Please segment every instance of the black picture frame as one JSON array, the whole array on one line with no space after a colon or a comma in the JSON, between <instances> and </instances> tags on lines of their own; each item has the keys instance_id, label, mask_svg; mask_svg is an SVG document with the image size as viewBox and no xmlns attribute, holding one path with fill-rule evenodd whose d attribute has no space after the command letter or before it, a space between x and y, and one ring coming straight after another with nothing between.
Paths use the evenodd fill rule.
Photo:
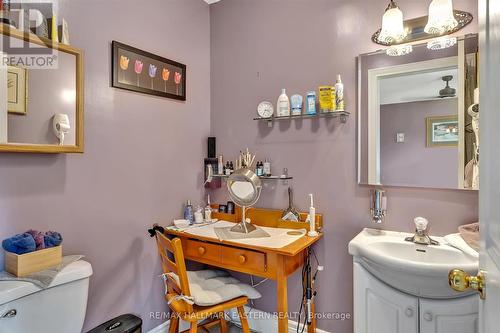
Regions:
<instances>
[{"instance_id":1,"label":"black picture frame","mask_svg":"<svg viewBox=\"0 0 500 333\"><path fill-rule=\"evenodd\" d=\"M117 41L112 41L112 65L111 76L112 87L152 95L183 101L186 101L186 89L187 67L183 64L139 49ZM180 82L178 83L178 74L180 74ZM155 76L151 76L154 72Z\"/></svg>"}]
</instances>

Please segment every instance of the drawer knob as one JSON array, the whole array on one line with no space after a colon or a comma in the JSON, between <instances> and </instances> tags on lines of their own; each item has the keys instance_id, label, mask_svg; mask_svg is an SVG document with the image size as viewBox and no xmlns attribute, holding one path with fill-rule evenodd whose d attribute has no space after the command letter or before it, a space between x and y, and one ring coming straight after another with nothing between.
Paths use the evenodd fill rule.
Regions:
<instances>
[{"instance_id":1,"label":"drawer knob","mask_svg":"<svg viewBox=\"0 0 500 333\"><path fill-rule=\"evenodd\" d=\"M201 255L204 255L206 251L206 250L205 248L200 246L198 249L198 253Z\"/></svg>"},{"instance_id":2,"label":"drawer knob","mask_svg":"<svg viewBox=\"0 0 500 333\"><path fill-rule=\"evenodd\" d=\"M423 317L425 317L423 318L427 321L432 321L433 319L433 315L431 313L427 312L426 312Z\"/></svg>"},{"instance_id":3,"label":"drawer knob","mask_svg":"<svg viewBox=\"0 0 500 333\"><path fill-rule=\"evenodd\" d=\"M405 311L406 316L409 317L413 317L414 311L412 307L407 307Z\"/></svg>"},{"instance_id":4,"label":"drawer knob","mask_svg":"<svg viewBox=\"0 0 500 333\"><path fill-rule=\"evenodd\" d=\"M238 257L238 261L240 264L244 264L246 261L247 260L245 256L243 255L239 255Z\"/></svg>"}]
</instances>

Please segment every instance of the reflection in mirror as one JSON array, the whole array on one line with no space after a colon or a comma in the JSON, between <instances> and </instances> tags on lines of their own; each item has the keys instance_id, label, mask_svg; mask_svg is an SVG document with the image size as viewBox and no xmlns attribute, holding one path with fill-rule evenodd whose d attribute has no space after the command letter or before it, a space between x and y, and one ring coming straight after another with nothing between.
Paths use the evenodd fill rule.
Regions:
<instances>
[{"instance_id":1,"label":"reflection in mirror","mask_svg":"<svg viewBox=\"0 0 500 333\"><path fill-rule=\"evenodd\" d=\"M250 201L255 195L255 190L253 186L250 182L236 181L231 183L231 191L243 201L246 202Z\"/></svg>"},{"instance_id":2,"label":"reflection in mirror","mask_svg":"<svg viewBox=\"0 0 500 333\"><path fill-rule=\"evenodd\" d=\"M53 128L53 118L55 114L65 114L69 119L69 127L64 139L64 145L75 145L76 85L76 63L75 56L63 52L53 51L58 60L58 69L52 69L25 69L15 66L9 66L7 70L8 74L8 110L7 143L40 144L59 144L60 140ZM13 110L10 106L24 103L23 107Z\"/></svg>"},{"instance_id":3,"label":"reflection in mirror","mask_svg":"<svg viewBox=\"0 0 500 333\"><path fill-rule=\"evenodd\" d=\"M477 36L473 35L459 38L459 43L453 47L441 50L429 50L425 44L414 45L412 54L400 57L391 57L382 52L359 55L359 157L358 174L360 184L441 188L478 188L473 186L474 172L478 175L478 162L470 166L477 159L476 139L471 130L473 126L471 116L467 109L474 103L474 90L477 86L476 60L477 56Z\"/></svg>"}]
</instances>

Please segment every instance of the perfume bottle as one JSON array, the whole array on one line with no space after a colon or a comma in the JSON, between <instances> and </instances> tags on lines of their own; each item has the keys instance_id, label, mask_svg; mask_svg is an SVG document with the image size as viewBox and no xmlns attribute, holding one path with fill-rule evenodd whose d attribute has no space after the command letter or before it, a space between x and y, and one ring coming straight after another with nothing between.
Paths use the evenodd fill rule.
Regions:
<instances>
[{"instance_id":1,"label":"perfume bottle","mask_svg":"<svg viewBox=\"0 0 500 333\"><path fill-rule=\"evenodd\" d=\"M187 200L186 207L185 205L184 212L184 219L189 221L190 224L193 224L194 218L194 214L193 207L190 200Z\"/></svg>"},{"instance_id":2,"label":"perfume bottle","mask_svg":"<svg viewBox=\"0 0 500 333\"><path fill-rule=\"evenodd\" d=\"M271 162L267 159L266 159L263 164L263 175L267 177L270 177L271 175Z\"/></svg>"}]
</instances>

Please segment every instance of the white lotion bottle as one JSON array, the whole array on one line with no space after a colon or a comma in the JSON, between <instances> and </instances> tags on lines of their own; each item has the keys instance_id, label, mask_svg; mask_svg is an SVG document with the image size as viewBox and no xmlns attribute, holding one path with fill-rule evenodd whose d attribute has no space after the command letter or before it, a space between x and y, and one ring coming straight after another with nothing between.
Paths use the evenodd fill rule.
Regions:
<instances>
[{"instance_id":1,"label":"white lotion bottle","mask_svg":"<svg viewBox=\"0 0 500 333\"><path fill-rule=\"evenodd\" d=\"M287 95L286 94L286 89L282 89L281 95L279 96L277 104L277 116L280 117L285 117L290 116L290 101Z\"/></svg>"},{"instance_id":2,"label":"white lotion bottle","mask_svg":"<svg viewBox=\"0 0 500 333\"><path fill-rule=\"evenodd\" d=\"M315 209L313 199L313 194L309 194L310 200L309 216L308 217L310 225L310 229L307 236L314 237L318 236L318 234L316 230L315 229L315 220L316 222L315 213Z\"/></svg>"}]
</instances>

